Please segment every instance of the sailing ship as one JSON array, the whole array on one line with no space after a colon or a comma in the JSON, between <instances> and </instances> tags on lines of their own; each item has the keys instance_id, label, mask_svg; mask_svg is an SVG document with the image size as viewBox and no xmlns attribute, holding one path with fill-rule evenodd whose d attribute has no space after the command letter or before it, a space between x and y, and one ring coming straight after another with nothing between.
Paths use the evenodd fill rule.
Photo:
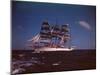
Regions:
<instances>
[{"instance_id":1,"label":"sailing ship","mask_svg":"<svg viewBox=\"0 0 100 75\"><path fill-rule=\"evenodd\" d=\"M46 51L72 51L73 49L70 44L71 40L70 30L68 26L69 26L69 24L65 24L60 26L56 24L54 25L50 25L46 19L44 22L43 20L43 24L42 22L40 33L39 33L31 39L29 40L28 40L31 44L31 46L34 51L34 52L38 53Z\"/></svg>"}]
</instances>

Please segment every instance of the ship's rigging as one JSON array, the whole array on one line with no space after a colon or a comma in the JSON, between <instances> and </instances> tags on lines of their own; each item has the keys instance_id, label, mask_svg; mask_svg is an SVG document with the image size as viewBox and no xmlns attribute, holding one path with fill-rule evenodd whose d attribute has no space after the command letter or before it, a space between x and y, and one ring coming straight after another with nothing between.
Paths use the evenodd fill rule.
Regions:
<instances>
[{"instance_id":1,"label":"ship's rigging","mask_svg":"<svg viewBox=\"0 0 100 75\"><path fill-rule=\"evenodd\" d=\"M57 50L61 49L65 49L63 50L68 49L66 50L71 49L71 46L69 44L71 38L70 31L69 26L68 28L69 24L65 24L60 26L56 24L57 25L51 25L47 22L49 21L44 21L42 24L41 28L40 33L39 33L31 39L29 40L31 43L31 47L36 50L45 49L45 48L48 49L53 48L51 50L56 48L60 48Z\"/></svg>"}]
</instances>

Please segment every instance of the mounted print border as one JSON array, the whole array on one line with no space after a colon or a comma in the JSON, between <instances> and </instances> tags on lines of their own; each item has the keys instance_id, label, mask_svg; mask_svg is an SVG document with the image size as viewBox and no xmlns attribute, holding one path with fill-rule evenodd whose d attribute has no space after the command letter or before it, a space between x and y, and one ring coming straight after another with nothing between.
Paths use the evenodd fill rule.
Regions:
<instances>
[{"instance_id":1,"label":"mounted print border","mask_svg":"<svg viewBox=\"0 0 100 75\"><path fill-rule=\"evenodd\" d=\"M96 6L84 5L63 4L57 3L48 3L40 2L12 1L12 9L11 13L12 17L12 40L11 68L11 73L14 74L23 74L34 73L51 72L68 71L81 70L85 70L96 69Z\"/></svg>"}]
</instances>

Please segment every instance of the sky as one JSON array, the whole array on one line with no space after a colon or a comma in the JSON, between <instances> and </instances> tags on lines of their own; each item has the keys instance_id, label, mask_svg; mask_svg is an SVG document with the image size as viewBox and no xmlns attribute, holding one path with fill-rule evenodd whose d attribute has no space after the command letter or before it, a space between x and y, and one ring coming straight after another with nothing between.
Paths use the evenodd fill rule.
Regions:
<instances>
[{"instance_id":1,"label":"sky","mask_svg":"<svg viewBox=\"0 0 100 75\"><path fill-rule=\"evenodd\" d=\"M61 25L65 24L69 24L70 29L71 33L71 45L75 47L77 49L95 49L96 45L96 13L96 6L80 5L63 4L49 3L32 2L18 1L13 1L12 4L12 33L12 49L18 49L16 50L23 49L29 49L28 45L27 47L28 41L28 40L32 38L34 36L40 32L40 29L43 21L47 19L50 25L51 24L56 24L56 23L61 26Z\"/></svg>"}]
</instances>

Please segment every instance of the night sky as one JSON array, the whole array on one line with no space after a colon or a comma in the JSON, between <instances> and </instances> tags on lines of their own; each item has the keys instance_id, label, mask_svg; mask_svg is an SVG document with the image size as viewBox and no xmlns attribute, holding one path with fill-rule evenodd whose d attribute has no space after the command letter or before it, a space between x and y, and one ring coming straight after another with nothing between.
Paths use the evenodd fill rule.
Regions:
<instances>
[{"instance_id":1,"label":"night sky","mask_svg":"<svg viewBox=\"0 0 100 75\"><path fill-rule=\"evenodd\" d=\"M27 47L28 41L28 40L32 38L34 36L40 32L41 25L44 20L47 19L50 25L51 24L56 24L56 23L60 25L65 24L69 24L69 26L71 30L71 45L76 47L76 49L95 49L96 36L96 6L77 5L63 4L47 3L29 2L13 1L12 4L12 49L29 49L28 45Z\"/></svg>"}]
</instances>

